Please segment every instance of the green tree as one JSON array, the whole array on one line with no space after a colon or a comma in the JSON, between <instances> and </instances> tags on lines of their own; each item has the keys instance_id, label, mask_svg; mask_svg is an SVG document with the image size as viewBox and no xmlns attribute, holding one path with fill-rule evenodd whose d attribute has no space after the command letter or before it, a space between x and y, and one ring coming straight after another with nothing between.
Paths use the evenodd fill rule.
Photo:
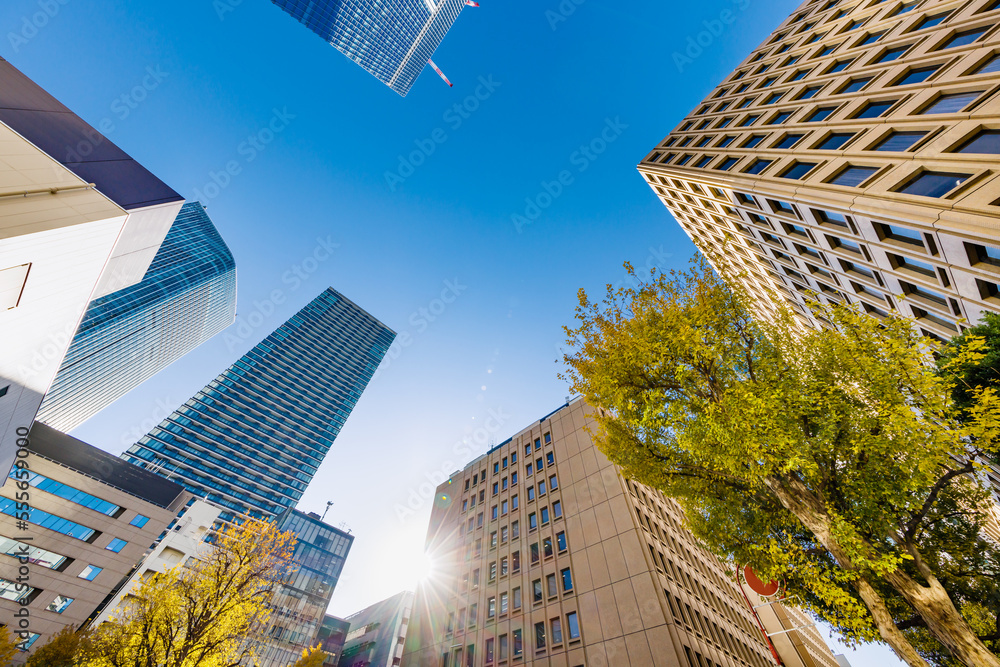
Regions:
<instances>
[{"instance_id":1,"label":"green tree","mask_svg":"<svg viewBox=\"0 0 1000 667\"><path fill-rule=\"evenodd\" d=\"M1000 315L993 313L985 313L980 323L966 330L954 338L942 348L938 365L944 373L952 372L956 378L953 388L952 397L963 415L976 404L977 391L990 387L1000 387ZM976 359L963 360L962 353L969 344L978 344L975 339L981 339L981 346L982 355Z\"/></svg>"},{"instance_id":2,"label":"green tree","mask_svg":"<svg viewBox=\"0 0 1000 667\"><path fill-rule=\"evenodd\" d=\"M935 374L932 362L933 343L917 335L911 321L896 315L880 320L847 307L816 305L816 314L830 325L818 331L799 325L776 297L771 319L753 318L750 297L722 281L703 260L694 260L691 270L641 279L635 289L611 290L601 302L592 302L581 289L576 326L565 328L570 347L565 377L596 409L598 447L629 475L678 499L695 534L719 556L752 564L762 575L785 581L789 590L851 641L885 640L908 665L922 666L938 652L977 667L999 667L1000 661L978 634L981 597L971 588L969 601L958 594L956 580L978 582L996 568L996 552L979 536L985 492L969 478L976 465L953 455L995 450L1000 436L1000 401L991 389L977 391L962 423L950 398L954 373ZM974 338L957 353L957 366L981 358L981 339ZM918 646L918 632L924 632L929 640Z\"/></svg>"},{"instance_id":3,"label":"green tree","mask_svg":"<svg viewBox=\"0 0 1000 667\"><path fill-rule=\"evenodd\" d=\"M167 572L147 577L124 599L112 620L99 626L94 633L93 644L82 662L86 667L233 667L255 660L255 645L246 638L266 624L270 612L268 606L275 585L285 576L294 543L293 532L280 532L272 522L249 520L241 525L228 524L215 535L213 543L198 561L192 560Z\"/></svg>"},{"instance_id":4,"label":"green tree","mask_svg":"<svg viewBox=\"0 0 1000 667\"><path fill-rule=\"evenodd\" d=\"M86 651L90 641L90 631L76 631L72 625L65 627L50 638L48 642L36 648L26 661L26 667L74 667Z\"/></svg>"},{"instance_id":5,"label":"green tree","mask_svg":"<svg viewBox=\"0 0 1000 667\"><path fill-rule=\"evenodd\" d=\"M17 647L18 639L10 631L8 627L4 625L0 625L0 666L4 666L9 665L14 658L19 652Z\"/></svg>"}]
</instances>

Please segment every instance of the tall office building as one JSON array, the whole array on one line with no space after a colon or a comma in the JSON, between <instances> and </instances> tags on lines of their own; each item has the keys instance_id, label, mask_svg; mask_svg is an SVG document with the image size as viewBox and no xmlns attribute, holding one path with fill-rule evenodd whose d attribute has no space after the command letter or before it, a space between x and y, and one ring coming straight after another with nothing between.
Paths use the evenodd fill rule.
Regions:
<instances>
[{"instance_id":1,"label":"tall office building","mask_svg":"<svg viewBox=\"0 0 1000 667\"><path fill-rule=\"evenodd\" d=\"M0 472L6 473L13 461L18 436L26 432L54 378L90 300L140 281L183 202L179 195L9 63L0 58L0 351Z\"/></svg>"},{"instance_id":2,"label":"tall office building","mask_svg":"<svg viewBox=\"0 0 1000 667\"><path fill-rule=\"evenodd\" d=\"M825 301L855 303L877 317L895 309L915 318L926 335L946 339L963 329L962 318L975 323L983 311L1000 311L1000 126L1000 31L1000 4L995 0L933 0L894 2L816 0L804 3L641 162L639 170L689 236L701 246L720 252L745 272L742 280L766 312L768 291L783 295L804 321L818 326L805 304L812 292Z\"/></svg>"},{"instance_id":3,"label":"tall office building","mask_svg":"<svg viewBox=\"0 0 1000 667\"><path fill-rule=\"evenodd\" d=\"M395 667L401 664L404 644L413 607L414 595L411 591L404 591L349 616L346 620L350 625L338 667Z\"/></svg>"},{"instance_id":4,"label":"tall office building","mask_svg":"<svg viewBox=\"0 0 1000 667\"><path fill-rule=\"evenodd\" d=\"M326 655L322 667L337 667L351 623L331 615L326 615L323 620L315 641Z\"/></svg>"},{"instance_id":5,"label":"tall office building","mask_svg":"<svg viewBox=\"0 0 1000 667\"><path fill-rule=\"evenodd\" d=\"M464 7L464 0L312 0L271 0L275 4L399 94L405 96Z\"/></svg>"},{"instance_id":6,"label":"tall office building","mask_svg":"<svg viewBox=\"0 0 1000 667\"><path fill-rule=\"evenodd\" d=\"M611 664L638 667L774 666L770 647L736 581L727 575L725 566L703 548L684 527L678 505L648 487L626 480L595 446L586 427L596 425L585 402L577 400L553 412L475 460L438 487L426 546L438 564L438 575L418 588L402 661L403 667L479 667L508 664L603 667Z\"/></svg>"},{"instance_id":7,"label":"tall office building","mask_svg":"<svg viewBox=\"0 0 1000 667\"><path fill-rule=\"evenodd\" d=\"M44 398L36 419L62 431L70 431L152 376L224 329L234 321L236 306L236 269L233 257L200 203L185 203L141 282L91 301L49 391Z\"/></svg>"},{"instance_id":8,"label":"tall office building","mask_svg":"<svg viewBox=\"0 0 1000 667\"><path fill-rule=\"evenodd\" d=\"M396 335L390 329L332 288L327 289L128 449L123 456L135 464L153 470L181 484L194 493L231 510L222 514L225 521L237 514L271 518L295 506L319 466Z\"/></svg>"},{"instance_id":9,"label":"tall office building","mask_svg":"<svg viewBox=\"0 0 1000 667\"><path fill-rule=\"evenodd\" d=\"M304 651L322 643L320 638L328 606L354 538L349 533L324 523L318 514L288 510L276 519L279 530L293 532L296 538L290 571L283 582L277 586L269 605L272 611L268 624L259 634L247 639L258 646L256 665L260 667L285 667L294 663Z\"/></svg>"}]
</instances>

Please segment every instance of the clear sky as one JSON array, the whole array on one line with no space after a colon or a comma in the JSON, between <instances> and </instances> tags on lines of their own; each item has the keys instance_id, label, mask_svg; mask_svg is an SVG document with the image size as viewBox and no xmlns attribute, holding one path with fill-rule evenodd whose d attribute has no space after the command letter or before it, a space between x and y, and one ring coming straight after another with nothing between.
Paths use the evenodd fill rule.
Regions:
<instances>
[{"instance_id":1,"label":"clear sky","mask_svg":"<svg viewBox=\"0 0 1000 667\"><path fill-rule=\"evenodd\" d=\"M84 425L73 434L117 455L329 284L399 332L399 341L354 411L298 508L321 513L333 501L327 520L350 527L356 539L329 612L345 616L414 584L430 508L426 483L467 463L454 455L455 443L470 438L476 455L564 403L568 388L557 379L561 326L570 323L579 287L596 293L625 279L622 261L664 269L684 265L695 249L636 172L637 162L798 5L794 0L717 0L622 3L615 0L486 1L463 12L433 58L455 85L450 89L428 68L404 100L266 0L133 0L5 0L0 4L1 54L94 126L111 127L107 136L190 200L200 198L236 257L239 289L238 323ZM887 648L869 647L848 655L855 666L897 664ZM486 433L491 414L500 427Z\"/></svg>"}]
</instances>

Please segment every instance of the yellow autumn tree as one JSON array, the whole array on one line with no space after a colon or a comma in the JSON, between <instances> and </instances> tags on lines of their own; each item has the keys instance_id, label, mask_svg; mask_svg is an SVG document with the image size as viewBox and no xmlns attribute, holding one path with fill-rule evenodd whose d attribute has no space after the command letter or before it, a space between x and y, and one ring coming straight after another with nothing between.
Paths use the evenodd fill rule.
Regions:
<instances>
[{"instance_id":1,"label":"yellow autumn tree","mask_svg":"<svg viewBox=\"0 0 1000 667\"><path fill-rule=\"evenodd\" d=\"M14 634L5 626L0 626L0 667L7 667L18 653L17 645L18 640Z\"/></svg>"},{"instance_id":2,"label":"yellow autumn tree","mask_svg":"<svg viewBox=\"0 0 1000 667\"><path fill-rule=\"evenodd\" d=\"M321 648L318 644L311 648L303 650L300 658L290 667L321 667L328 656Z\"/></svg>"},{"instance_id":3,"label":"yellow autumn tree","mask_svg":"<svg viewBox=\"0 0 1000 667\"><path fill-rule=\"evenodd\" d=\"M79 662L83 667L232 667L253 661L255 646L246 639L254 630L265 626L269 615L268 604L275 586L286 575L294 543L293 533L279 531L273 522L248 520L240 525L228 524L219 531L201 558L145 579L126 597L113 618L96 629L90 646Z\"/></svg>"},{"instance_id":4,"label":"yellow autumn tree","mask_svg":"<svg viewBox=\"0 0 1000 667\"><path fill-rule=\"evenodd\" d=\"M1000 443L1000 401L994 388L976 388L970 406L960 411L950 396L960 371L983 356L983 339L972 336L954 351L953 371L938 372L933 362L937 344L920 336L912 321L894 313L880 320L847 306L815 304L816 313L827 325L822 329L803 328L777 298L772 320L755 318L750 297L722 279L700 258L689 271L650 276L633 289L609 290L603 301L592 301L581 290L576 325L566 330L572 351L565 359L572 388L597 409L597 445L630 476L678 499L695 534L720 557L753 565L763 575L786 582L787 590L852 641L884 640L912 667L952 664L998 667L998 549L980 536L986 492L971 480L982 454L997 455Z\"/></svg>"}]
</instances>

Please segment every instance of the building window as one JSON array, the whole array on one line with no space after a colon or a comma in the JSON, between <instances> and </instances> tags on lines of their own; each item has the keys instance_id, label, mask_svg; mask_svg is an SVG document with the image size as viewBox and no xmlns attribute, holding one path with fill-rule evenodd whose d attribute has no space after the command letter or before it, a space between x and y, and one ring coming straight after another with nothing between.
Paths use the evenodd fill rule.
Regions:
<instances>
[{"instance_id":1,"label":"building window","mask_svg":"<svg viewBox=\"0 0 1000 667\"><path fill-rule=\"evenodd\" d=\"M551 475L549 479L549 485L551 490L555 490L558 488L558 484L556 475Z\"/></svg>"},{"instance_id":2,"label":"building window","mask_svg":"<svg viewBox=\"0 0 1000 667\"><path fill-rule=\"evenodd\" d=\"M540 650L546 648L546 637L545 622L539 622L535 624L535 642L536 650Z\"/></svg>"},{"instance_id":3,"label":"building window","mask_svg":"<svg viewBox=\"0 0 1000 667\"><path fill-rule=\"evenodd\" d=\"M857 187L866 181L877 172L877 168L873 167L847 166L826 182L833 184L851 187Z\"/></svg>"},{"instance_id":4,"label":"building window","mask_svg":"<svg viewBox=\"0 0 1000 667\"><path fill-rule=\"evenodd\" d=\"M580 638L580 631L577 612L571 612L566 615L568 636L571 641Z\"/></svg>"},{"instance_id":5,"label":"building window","mask_svg":"<svg viewBox=\"0 0 1000 667\"><path fill-rule=\"evenodd\" d=\"M522 605L521 595L521 591L520 587L515 587L512 592L512 599L513 609L516 610L520 609Z\"/></svg>"},{"instance_id":6,"label":"building window","mask_svg":"<svg viewBox=\"0 0 1000 667\"><path fill-rule=\"evenodd\" d=\"M887 252L887 257L895 268L910 271L936 280L937 276L934 265Z\"/></svg>"},{"instance_id":7,"label":"building window","mask_svg":"<svg viewBox=\"0 0 1000 667\"><path fill-rule=\"evenodd\" d=\"M519 551L515 551L511 554L512 568L512 572L516 573L520 571L520 562Z\"/></svg>"},{"instance_id":8,"label":"building window","mask_svg":"<svg viewBox=\"0 0 1000 667\"><path fill-rule=\"evenodd\" d=\"M760 159L756 159L745 171L745 173L752 174L754 175L759 174L770 165L772 161L768 160Z\"/></svg>"},{"instance_id":9,"label":"building window","mask_svg":"<svg viewBox=\"0 0 1000 667\"><path fill-rule=\"evenodd\" d=\"M940 95L934 102L919 112L924 115L931 114L958 113L974 101L981 95L983 91L975 91L970 92Z\"/></svg>"},{"instance_id":10,"label":"building window","mask_svg":"<svg viewBox=\"0 0 1000 667\"><path fill-rule=\"evenodd\" d=\"M949 12L945 12L926 17L916 26L915 30L921 30L927 28L936 26L945 21L949 15Z\"/></svg>"},{"instance_id":11,"label":"building window","mask_svg":"<svg viewBox=\"0 0 1000 667\"><path fill-rule=\"evenodd\" d=\"M567 544L566 537L564 532L559 532L556 536L556 543L559 553L565 552L567 549Z\"/></svg>"},{"instance_id":12,"label":"building window","mask_svg":"<svg viewBox=\"0 0 1000 667\"><path fill-rule=\"evenodd\" d=\"M501 482L501 490L505 491L508 489L509 479L508 477L504 477Z\"/></svg>"},{"instance_id":13,"label":"building window","mask_svg":"<svg viewBox=\"0 0 1000 667\"><path fill-rule=\"evenodd\" d=\"M492 495L496 496L498 494L499 490L499 485L498 481L493 483L492 491Z\"/></svg>"},{"instance_id":14,"label":"building window","mask_svg":"<svg viewBox=\"0 0 1000 667\"><path fill-rule=\"evenodd\" d=\"M38 590L23 583L17 583L0 578L0 599L18 602L24 606L30 603L37 595Z\"/></svg>"},{"instance_id":15,"label":"building window","mask_svg":"<svg viewBox=\"0 0 1000 667\"><path fill-rule=\"evenodd\" d=\"M508 513L508 500L503 500L501 503L501 511L502 515L506 516Z\"/></svg>"},{"instance_id":16,"label":"building window","mask_svg":"<svg viewBox=\"0 0 1000 667\"><path fill-rule=\"evenodd\" d=\"M514 520L511 524L511 536L512 540L519 538L519 521Z\"/></svg>"},{"instance_id":17,"label":"building window","mask_svg":"<svg viewBox=\"0 0 1000 667\"><path fill-rule=\"evenodd\" d=\"M925 171L910 179L894 191L901 193L922 196L940 198L964 182L969 178L969 174Z\"/></svg>"},{"instance_id":18,"label":"building window","mask_svg":"<svg viewBox=\"0 0 1000 667\"><path fill-rule=\"evenodd\" d=\"M469 612L469 627L475 627L477 623L478 609L478 603L474 603L470 605ZM470 653L471 656L471 650Z\"/></svg>"},{"instance_id":19,"label":"building window","mask_svg":"<svg viewBox=\"0 0 1000 667\"><path fill-rule=\"evenodd\" d=\"M782 178L800 180L816 166L816 163L796 162L789 168L784 171L781 175Z\"/></svg>"},{"instance_id":20,"label":"building window","mask_svg":"<svg viewBox=\"0 0 1000 667\"><path fill-rule=\"evenodd\" d=\"M500 538L501 544L507 544L508 540L509 531L508 526L502 526L500 532Z\"/></svg>"},{"instance_id":21,"label":"building window","mask_svg":"<svg viewBox=\"0 0 1000 667\"><path fill-rule=\"evenodd\" d=\"M8 393L10 386L9 384L2 387L0 387L0 397L4 396Z\"/></svg>"},{"instance_id":22,"label":"building window","mask_svg":"<svg viewBox=\"0 0 1000 667\"><path fill-rule=\"evenodd\" d=\"M534 486L531 486L527 487L527 500L530 502L534 501L535 497L535 488Z\"/></svg>"},{"instance_id":23,"label":"building window","mask_svg":"<svg viewBox=\"0 0 1000 667\"><path fill-rule=\"evenodd\" d=\"M10 470L8 477L22 481L26 481L33 487L87 508L112 517L118 517L124 509L117 505L75 488L49 478L33 471L15 469Z\"/></svg>"},{"instance_id":24,"label":"building window","mask_svg":"<svg viewBox=\"0 0 1000 667\"><path fill-rule=\"evenodd\" d=\"M57 595L55 599L50 603L46 609L49 611L60 614L74 601L74 599L61 595Z\"/></svg>"},{"instance_id":25,"label":"building window","mask_svg":"<svg viewBox=\"0 0 1000 667\"><path fill-rule=\"evenodd\" d=\"M562 643L562 635L561 622L559 618L555 618L550 620L551 636L552 645L558 645Z\"/></svg>"},{"instance_id":26,"label":"building window","mask_svg":"<svg viewBox=\"0 0 1000 667\"><path fill-rule=\"evenodd\" d=\"M838 150L851 139L853 138L854 134L852 133L832 133L814 147L817 149L822 150Z\"/></svg>"},{"instance_id":27,"label":"building window","mask_svg":"<svg viewBox=\"0 0 1000 667\"><path fill-rule=\"evenodd\" d=\"M513 657L520 657L523 653L523 646L522 629L516 629L512 631L513 639Z\"/></svg>"},{"instance_id":28,"label":"building window","mask_svg":"<svg viewBox=\"0 0 1000 667\"><path fill-rule=\"evenodd\" d=\"M1000 55L994 55L975 70L972 74L994 73L1000 71Z\"/></svg>"},{"instance_id":29,"label":"building window","mask_svg":"<svg viewBox=\"0 0 1000 667\"><path fill-rule=\"evenodd\" d=\"M726 157L720 164L716 166L716 169L726 171L728 170L738 162L738 159L733 157Z\"/></svg>"},{"instance_id":30,"label":"building window","mask_svg":"<svg viewBox=\"0 0 1000 667\"><path fill-rule=\"evenodd\" d=\"M497 545L497 533L498 532L494 531L491 533L490 542L490 547L491 549L495 549Z\"/></svg>"},{"instance_id":31,"label":"building window","mask_svg":"<svg viewBox=\"0 0 1000 667\"><path fill-rule=\"evenodd\" d=\"M906 74L891 85L896 86L910 85L923 82L936 72L939 65L910 69Z\"/></svg>"},{"instance_id":32,"label":"building window","mask_svg":"<svg viewBox=\"0 0 1000 667\"><path fill-rule=\"evenodd\" d=\"M508 593L504 592L500 596L500 614L504 615L508 613Z\"/></svg>"},{"instance_id":33,"label":"building window","mask_svg":"<svg viewBox=\"0 0 1000 667\"><path fill-rule=\"evenodd\" d=\"M987 32L988 27L981 27L956 33L938 49L944 50L956 47L968 45L976 41Z\"/></svg>"},{"instance_id":34,"label":"building window","mask_svg":"<svg viewBox=\"0 0 1000 667\"><path fill-rule=\"evenodd\" d=\"M84 569L77 577L89 581L93 581L97 576L104 569L93 565L87 565Z\"/></svg>"},{"instance_id":35,"label":"building window","mask_svg":"<svg viewBox=\"0 0 1000 667\"><path fill-rule=\"evenodd\" d=\"M826 72L827 74L838 73L842 71L848 67L851 63L853 59L847 59L838 61Z\"/></svg>"},{"instance_id":36,"label":"building window","mask_svg":"<svg viewBox=\"0 0 1000 667\"><path fill-rule=\"evenodd\" d=\"M1000 248L986 246L977 244L965 243L966 250L971 265L986 264L991 266L1000 267Z\"/></svg>"},{"instance_id":37,"label":"building window","mask_svg":"<svg viewBox=\"0 0 1000 667\"><path fill-rule=\"evenodd\" d=\"M894 131L875 146L873 150L884 151L901 152L906 151L923 138L928 133L921 131Z\"/></svg>"},{"instance_id":38,"label":"building window","mask_svg":"<svg viewBox=\"0 0 1000 667\"><path fill-rule=\"evenodd\" d=\"M525 445L525 454L526 456L530 456L531 452L531 444L529 443Z\"/></svg>"},{"instance_id":39,"label":"building window","mask_svg":"<svg viewBox=\"0 0 1000 667\"><path fill-rule=\"evenodd\" d=\"M101 534L93 529L57 516L33 507L29 511L29 521L40 526L83 541L91 541ZM0 498L0 512L17 518L16 501L8 498ZM22 516L25 510L21 510Z\"/></svg>"},{"instance_id":40,"label":"building window","mask_svg":"<svg viewBox=\"0 0 1000 667\"><path fill-rule=\"evenodd\" d=\"M562 517L561 501L557 500L552 503L553 516L556 520Z\"/></svg>"},{"instance_id":41,"label":"building window","mask_svg":"<svg viewBox=\"0 0 1000 667\"><path fill-rule=\"evenodd\" d=\"M855 115L854 118L861 119L875 118L883 115L895 104L897 100L891 100L893 101L870 102L865 105L860 112Z\"/></svg>"},{"instance_id":42,"label":"building window","mask_svg":"<svg viewBox=\"0 0 1000 667\"><path fill-rule=\"evenodd\" d=\"M713 156L706 155L701 158L695 163L694 167L699 168L703 168L709 164L713 160Z\"/></svg>"},{"instance_id":43,"label":"building window","mask_svg":"<svg viewBox=\"0 0 1000 667\"><path fill-rule=\"evenodd\" d=\"M540 558L539 553L539 547L538 543L532 543L530 546L531 562L533 566L538 563Z\"/></svg>"},{"instance_id":44,"label":"building window","mask_svg":"<svg viewBox=\"0 0 1000 667\"><path fill-rule=\"evenodd\" d=\"M555 597L558 593L556 578L556 574L548 574L546 578L547 593L549 598Z\"/></svg>"},{"instance_id":45,"label":"building window","mask_svg":"<svg viewBox=\"0 0 1000 667\"><path fill-rule=\"evenodd\" d=\"M548 507L542 507L540 511L542 524L545 525L549 523L549 511Z\"/></svg>"},{"instance_id":46,"label":"building window","mask_svg":"<svg viewBox=\"0 0 1000 667\"><path fill-rule=\"evenodd\" d=\"M494 618L496 614L496 597L492 596L488 598L488 611L487 618L490 619Z\"/></svg>"},{"instance_id":47,"label":"building window","mask_svg":"<svg viewBox=\"0 0 1000 667\"><path fill-rule=\"evenodd\" d=\"M485 659L486 663L492 663L494 660L494 646L495 640L492 638L487 638L485 648Z\"/></svg>"},{"instance_id":48,"label":"building window","mask_svg":"<svg viewBox=\"0 0 1000 667\"><path fill-rule=\"evenodd\" d=\"M572 591L573 587L572 577L571 572L569 568L564 568L566 569L561 570L561 574L563 589L564 592Z\"/></svg>"},{"instance_id":49,"label":"building window","mask_svg":"<svg viewBox=\"0 0 1000 667\"><path fill-rule=\"evenodd\" d=\"M542 584L540 579L537 579L532 582L533 596L533 602L536 603L541 602L543 599Z\"/></svg>"},{"instance_id":50,"label":"building window","mask_svg":"<svg viewBox=\"0 0 1000 667\"><path fill-rule=\"evenodd\" d=\"M926 248L920 232L899 226L882 223L875 223L876 230L881 238L916 246L922 249Z\"/></svg>"},{"instance_id":51,"label":"building window","mask_svg":"<svg viewBox=\"0 0 1000 667\"><path fill-rule=\"evenodd\" d=\"M981 130L961 144L954 152L965 153L992 154L1000 154L1000 130Z\"/></svg>"},{"instance_id":52,"label":"building window","mask_svg":"<svg viewBox=\"0 0 1000 667\"><path fill-rule=\"evenodd\" d=\"M810 86L803 90L796 99L801 100L811 99L813 97L822 89L822 86Z\"/></svg>"}]
</instances>

